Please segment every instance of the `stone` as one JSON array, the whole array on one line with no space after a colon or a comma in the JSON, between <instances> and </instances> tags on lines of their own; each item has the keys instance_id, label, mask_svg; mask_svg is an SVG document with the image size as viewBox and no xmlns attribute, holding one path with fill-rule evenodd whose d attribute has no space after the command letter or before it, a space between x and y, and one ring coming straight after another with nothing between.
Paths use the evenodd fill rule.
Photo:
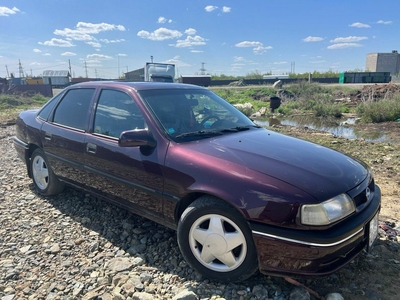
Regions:
<instances>
[{"instance_id":1,"label":"stone","mask_svg":"<svg viewBox=\"0 0 400 300\"><path fill-rule=\"evenodd\" d=\"M106 268L112 271L118 272L130 270L132 268L133 264L130 258L121 257L117 257L117 258L112 259L106 264Z\"/></svg>"}]
</instances>

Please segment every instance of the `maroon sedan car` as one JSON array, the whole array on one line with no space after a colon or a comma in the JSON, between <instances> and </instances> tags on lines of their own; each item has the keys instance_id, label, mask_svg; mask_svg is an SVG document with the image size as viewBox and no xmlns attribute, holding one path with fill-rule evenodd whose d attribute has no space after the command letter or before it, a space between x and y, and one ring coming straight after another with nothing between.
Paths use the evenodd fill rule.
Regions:
<instances>
[{"instance_id":1,"label":"maroon sedan car","mask_svg":"<svg viewBox=\"0 0 400 300\"><path fill-rule=\"evenodd\" d=\"M369 249L376 238L381 195L369 168L361 162L336 151L308 142L276 133L260 127L227 102L208 89L185 84L159 83L89 82L70 86L54 97L40 109L22 112L17 121L17 132L14 142L17 153L26 162L27 170L39 194L49 196L61 192L65 184L81 189L176 230L180 249L187 262L196 270L207 278L223 281L238 281L246 279L258 269L263 273L278 275L319 275L328 274L345 265L365 248Z\"/></svg>"}]
</instances>

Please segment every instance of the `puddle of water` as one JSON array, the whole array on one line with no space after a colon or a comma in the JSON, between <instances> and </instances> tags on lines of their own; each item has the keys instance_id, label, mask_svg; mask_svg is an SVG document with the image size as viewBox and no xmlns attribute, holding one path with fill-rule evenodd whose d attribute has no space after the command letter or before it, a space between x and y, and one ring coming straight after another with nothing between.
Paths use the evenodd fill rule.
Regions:
<instances>
[{"instance_id":1,"label":"puddle of water","mask_svg":"<svg viewBox=\"0 0 400 300\"><path fill-rule=\"evenodd\" d=\"M297 116L292 118L280 119L274 118L264 119L260 118L255 120L256 123L261 126L285 125L294 126L300 126L331 133L335 135L350 139L364 139L371 142L385 142L386 137L383 133L378 131L372 132L370 131L366 132L362 130L348 126L356 123L354 118L342 119L322 119L311 116Z\"/></svg>"}]
</instances>

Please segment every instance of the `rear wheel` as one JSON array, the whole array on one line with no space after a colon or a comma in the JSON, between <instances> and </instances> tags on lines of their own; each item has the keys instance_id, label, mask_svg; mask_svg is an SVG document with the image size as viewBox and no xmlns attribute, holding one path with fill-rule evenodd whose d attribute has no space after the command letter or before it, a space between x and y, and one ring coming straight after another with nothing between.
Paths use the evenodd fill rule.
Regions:
<instances>
[{"instance_id":1,"label":"rear wheel","mask_svg":"<svg viewBox=\"0 0 400 300\"><path fill-rule=\"evenodd\" d=\"M43 151L38 148L32 154L30 162L30 168L34 184L36 189L41 195L48 196L54 195L59 193L64 189L64 184L61 182L59 180L52 170Z\"/></svg>"},{"instance_id":2,"label":"rear wheel","mask_svg":"<svg viewBox=\"0 0 400 300\"><path fill-rule=\"evenodd\" d=\"M177 234L179 247L186 261L196 270L204 276L210 279L227 282L238 281L244 280L254 274L258 267L258 262L255 247L250 228L244 218L233 207L222 201L214 197L208 196L203 196L191 204L184 212L179 221Z\"/></svg>"}]
</instances>

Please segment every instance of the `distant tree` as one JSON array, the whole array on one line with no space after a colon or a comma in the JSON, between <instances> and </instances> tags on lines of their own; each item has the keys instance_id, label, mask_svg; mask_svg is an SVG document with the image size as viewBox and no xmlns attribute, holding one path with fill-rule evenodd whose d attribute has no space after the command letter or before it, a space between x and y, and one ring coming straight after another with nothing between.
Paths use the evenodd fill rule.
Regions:
<instances>
[{"instance_id":1,"label":"distant tree","mask_svg":"<svg viewBox=\"0 0 400 300\"><path fill-rule=\"evenodd\" d=\"M234 80L239 79L235 76L222 74L218 75L215 74L211 76L211 80Z\"/></svg>"},{"instance_id":2,"label":"distant tree","mask_svg":"<svg viewBox=\"0 0 400 300\"><path fill-rule=\"evenodd\" d=\"M262 79L263 77L263 75L257 70L250 72L246 74L245 79Z\"/></svg>"},{"instance_id":3,"label":"distant tree","mask_svg":"<svg viewBox=\"0 0 400 300\"><path fill-rule=\"evenodd\" d=\"M340 76L340 72L329 69L328 71L324 72L322 72L314 70L313 72L297 73L298 74L294 73L289 74L290 76L290 78L301 78L308 79L310 73L311 73L313 78L337 78Z\"/></svg>"}]
</instances>

